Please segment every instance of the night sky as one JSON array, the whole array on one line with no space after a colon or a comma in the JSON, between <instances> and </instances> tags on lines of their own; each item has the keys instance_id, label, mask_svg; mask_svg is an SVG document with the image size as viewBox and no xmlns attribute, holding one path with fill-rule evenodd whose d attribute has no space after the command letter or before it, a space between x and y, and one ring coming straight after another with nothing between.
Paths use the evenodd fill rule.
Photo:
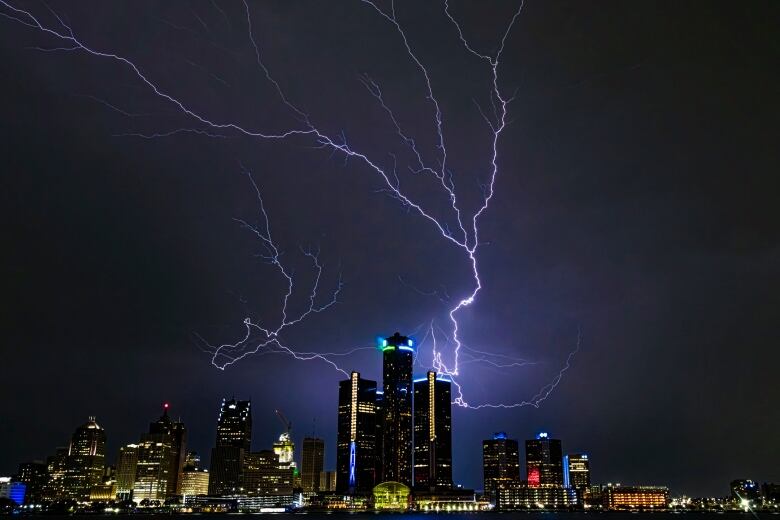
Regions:
<instances>
[{"instance_id":1,"label":"night sky","mask_svg":"<svg viewBox=\"0 0 780 520\"><path fill-rule=\"evenodd\" d=\"M526 358L536 364L504 370L477 363L462 366L461 382L468 402L514 402L529 398L558 373L582 331L581 348L556 389L538 409L453 410L455 481L481 488L481 440L500 430L522 440L543 429L563 441L564 451L590 454L594 481L670 485L674 494L723 495L734 477L780 482L778 351L780 344L780 131L780 5L776 2L563 2L528 0L506 43L500 70L502 93L516 95L500 145L497 191L481 223L480 267L484 288L473 305L460 314L461 337L470 347ZM283 339L296 350L329 352L367 346L397 330L420 338L432 318L444 326L448 305L422 291L462 297L473 289L467 261L428 223L385 194L376 173L303 137L269 143L227 131L223 139L185 133L153 140L119 135L201 127L155 95L121 64L81 53L32 50L64 43L14 21L0 17L0 232L0 327L2 331L0 472L11 475L21 461L46 458L91 414L107 429L110 462L121 444L136 441L166 400L190 430L190 447L207 456L213 444L218 406L223 396L253 399L253 448L268 448L282 430L273 410L279 408L292 420L296 442L313 432L326 439L326 468L334 469L338 381L344 376L321 361L300 362L279 354L249 357L223 371L214 368L197 337L217 343L239 340L244 316L277 321L284 280L260 258L264 248L235 218L258 223L258 205L240 164L251 170L263 193L275 238L303 284L290 303L297 310L306 304L308 265L297 247L320 246L325 293L344 275L339 304L289 330ZM411 191L442 213L447 203L431 183L407 173L403 146L385 114L358 80L365 73L379 84L403 125L433 158L435 128L423 81L391 24L362 2L275 2L251 4L255 37L266 63L287 94L322 126L388 166L399 156L399 174ZM273 133L298 125L257 67L241 2L49 2L88 45L128 57L164 89L210 118ZM475 209L489 170L490 134L473 101L489 107L490 68L464 51L439 2L397 2L398 19L428 70L443 113L453 175L467 212ZM473 47L493 54L517 3L450 3ZM345 368L381 380L380 353L365 350L337 361ZM53 26L58 22L41 2L15 3ZM430 365L430 350L423 348L419 361Z\"/></svg>"}]
</instances>

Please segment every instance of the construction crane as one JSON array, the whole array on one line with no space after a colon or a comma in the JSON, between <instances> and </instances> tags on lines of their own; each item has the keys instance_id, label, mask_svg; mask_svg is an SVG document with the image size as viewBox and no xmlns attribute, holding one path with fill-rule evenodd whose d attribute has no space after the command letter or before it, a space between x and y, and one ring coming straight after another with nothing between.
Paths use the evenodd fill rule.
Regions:
<instances>
[{"instance_id":1,"label":"construction crane","mask_svg":"<svg viewBox=\"0 0 780 520\"><path fill-rule=\"evenodd\" d=\"M280 410L276 409L275 412L277 416L282 423L286 429L286 432L289 436L292 426L292 424L285 416Z\"/></svg>"}]
</instances>

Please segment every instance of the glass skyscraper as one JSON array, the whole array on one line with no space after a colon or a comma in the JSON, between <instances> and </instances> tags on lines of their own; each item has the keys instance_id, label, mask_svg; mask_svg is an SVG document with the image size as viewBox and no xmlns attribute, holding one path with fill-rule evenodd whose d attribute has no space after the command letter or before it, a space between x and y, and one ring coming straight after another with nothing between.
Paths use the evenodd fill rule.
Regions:
<instances>
[{"instance_id":1,"label":"glass skyscraper","mask_svg":"<svg viewBox=\"0 0 780 520\"><path fill-rule=\"evenodd\" d=\"M217 426L216 444L212 451L209 485L209 494L214 496L237 494L242 490L242 477L245 455L250 452L252 423L251 408L251 401L239 401L232 398L228 400L223 399L220 409Z\"/></svg>"},{"instance_id":2,"label":"glass skyscraper","mask_svg":"<svg viewBox=\"0 0 780 520\"><path fill-rule=\"evenodd\" d=\"M535 439L526 441L526 472L528 485L532 487L563 487L564 483L563 458L561 440L549 438L547 431L537 434Z\"/></svg>"},{"instance_id":3,"label":"glass skyscraper","mask_svg":"<svg viewBox=\"0 0 780 520\"><path fill-rule=\"evenodd\" d=\"M434 491L438 489L447 489L452 487L452 438L451 415L451 382L430 370L425 377L414 381L414 481L416 489Z\"/></svg>"},{"instance_id":4,"label":"glass skyscraper","mask_svg":"<svg viewBox=\"0 0 780 520\"><path fill-rule=\"evenodd\" d=\"M496 432L491 440L483 440L483 479L484 493L495 499L495 490L500 484L517 483L520 479L519 445L517 440L509 439L505 432Z\"/></svg>"},{"instance_id":5,"label":"glass skyscraper","mask_svg":"<svg viewBox=\"0 0 780 520\"><path fill-rule=\"evenodd\" d=\"M412 419L412 378L414 355L413 340L400 335L397 331L394 335L382 341L383 367L383 383L382 418L383 430L381 470L381 481L395 481L412 487L412 444L413 440Z\"/></svg>"},{"instance_id":6,"label":"glass skyscraper","mask_svg":"<svg viewBox=\"0 0 780 520\"><path fill-rule=\"evenodd\" d=\"M339 493L369 494L377 481L376 469L377 459L377 431L376 403L377 385L375 381L361 379L359 372L352 372L349 379L340 382L339 390L337 453L337 469L336 488Z\"/></svg>"}]
</instances>

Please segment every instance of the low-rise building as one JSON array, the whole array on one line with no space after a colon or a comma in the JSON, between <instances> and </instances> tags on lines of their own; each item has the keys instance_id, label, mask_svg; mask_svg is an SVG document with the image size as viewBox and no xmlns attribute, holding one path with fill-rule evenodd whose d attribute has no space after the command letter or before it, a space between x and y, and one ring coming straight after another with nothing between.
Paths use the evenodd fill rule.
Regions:
<instances>
[{"instance_id":1,"label":"low-rise building","mask_svg":"<svg viewBox=\"0 0 780 520\"><path fill-rule=\"evenodd\" d=\"M619 509L659 509L668 507L669 501L669 492L667 487L657 486L609 486L602 489L602 495L603 503L605 508L614 510Z\"/></svg>"}]
</instances>

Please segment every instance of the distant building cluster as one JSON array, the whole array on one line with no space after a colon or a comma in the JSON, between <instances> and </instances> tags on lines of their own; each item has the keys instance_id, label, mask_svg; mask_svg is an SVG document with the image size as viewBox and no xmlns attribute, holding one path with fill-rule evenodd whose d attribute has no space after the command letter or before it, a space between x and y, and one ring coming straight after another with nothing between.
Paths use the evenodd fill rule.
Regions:
<instances>
[{"instance_id":1,"label":"distant building cluster","mask_svg":"<svg viewBox=\"0 0 780 520\"><path fill-rule=\"evenodd\" d=\"M589 455L582 453L564 453L561 441L543 432L524 442L525 464L521 465L519 442L500 432L482 442L483 488L482 494L453 484L451 381L431 370L422 378L413 379L414 341L397 333L381 341L383 380L381 386L353 371L338 387L338 424L335 471L324 468L325 441L315 437L303 438L298 467L290 423L280 411L276 412L286 428L269 449L252 450L252 412L250 400L222 399L208 471L202 467L200 455L187 449L187 431L182 421L170 419L168 405L137 442L120 447L113 466L106 461L106 433L93 416L75 430L67 447L58 448L45 462L23 462L14 477L0 477L0 510L71 512L80 511L276 512L303 508L313 510L465 511L555 509L655 510L669 508L714 510L776 508L780 507L780 485L733 480L729 497L714 499L671 498L665 486L592 485Z\"/></svg>"}]
</instances>

